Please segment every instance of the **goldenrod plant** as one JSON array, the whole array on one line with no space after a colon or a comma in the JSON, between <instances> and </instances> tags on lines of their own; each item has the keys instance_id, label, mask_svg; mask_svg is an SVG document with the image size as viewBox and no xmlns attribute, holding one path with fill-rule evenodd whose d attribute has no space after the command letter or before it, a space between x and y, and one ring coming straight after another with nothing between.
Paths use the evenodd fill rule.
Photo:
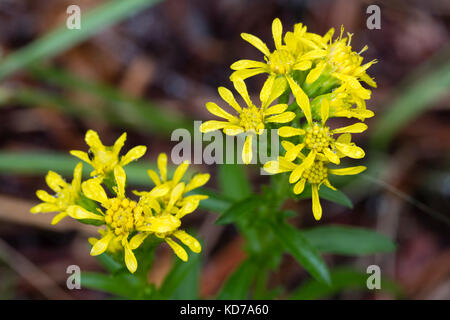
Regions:
<instances>
[{"instance_id":1,"label":"goldenrod plant","mask_svg":"<svg viewBox=\"0 0 450 320\"><path fill-rule=\"evenodd\" d=\"M343 27L336 38L333 28L322 36L308 31L306 26L300 23L284 34L281 20L275 19L272 24L274 51L256 36L242 32L242 38L262 53L261 60L240 60L232 64L230 80L239 97L225 87L218 87L219 96L229 105L228 112L214 102L206 102L207 111L219 118L202 123L199 130L204 133L220 130L229 136L245 135L241 158L243 164L226 164L218 167L218 176L222 194L205 190L195 193L195 189L202 187L209 181L209 174L198 173L186 179L189 163L185 160L169 175L167 154L157 156L157 171L148 169L149 182L152 186L145 190L127 190L127 165L146 154L146 146L136 146L121 156L126 138L125 132L112 146L104 146L95 130L86 132L87 151L70 151L73 155L92 167L89 179L82 181L82 163L76 166L72 183L65 182L62 177L51 171L46 176L47 185L57 194L51 195L40 189L36 195L44 202L30 209L32 213L58 212L52 223L56 223L68 216L81 222L99 226L100 238L90 238L91 255L98 256L111 275L107 277L100 274L84 274L84 285L131 298L198 298L198 292L193 293L197 279L183 279L197 275L186 267L201 254L201 242L184 230L183 217L194 212L200 207L220 214L217 224L234 224L246 240L247 257L225 283L216 297L220 299L265 299L302 296L280 288L270 288L268 282L270 273L279 267L284 253L289 253L321 284L332 287L334 278L321 256L322 252L349 255L361 255L393 250L394 246L390 240L369 230L342 226L320 226L302 231L286 221L305 212L295 213L285 207L287 200L312 199L312 215L321 224L327 217L321 205L320 198L352 208L351 202L337 187L332 176L357 175L364 171L364 150L353 142L352 135L364 133L368 127L363 121L375 115L366 105L376 84L366 71L376 60L364 63L361 55L368 47L356 52L351 45L352 34L344 35ZM165 241L179 259L160 288L148 283L147 277L157 245ZM275 159L263 161L257 151L258 137L265 130L276 130L283 152ZM270 183L254 194L244 171L253 162L270 175ZM252 77L265 77L257 99L250 97L246 83ZM334 125L334 118L343 118L346 125ZM182 296L180 287L189 294Z\"/></svg>"}]
</instances>

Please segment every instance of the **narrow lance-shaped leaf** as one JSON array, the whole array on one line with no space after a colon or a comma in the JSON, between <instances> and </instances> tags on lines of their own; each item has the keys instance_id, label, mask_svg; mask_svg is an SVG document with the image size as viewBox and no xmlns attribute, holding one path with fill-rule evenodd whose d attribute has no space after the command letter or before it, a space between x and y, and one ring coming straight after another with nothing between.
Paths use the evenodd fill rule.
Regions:
<instances>
[{"instance_id":1,"label":"narrow lance-shaped leaf","mask_svg":"<svg viewBox=\"0 0 450 320\"><path fill-rule=\"evenodd\" d=\"M389 252L395 250L395 244L388 238L383 235L367 229L346 226L332 225L319 227L308 230L304 230L303 234L307 240L321 252L348 255L366 255L383 252Z\"/></svg>"},{"instance_id":2,"label":"narrow lance-shaped leaf","mask_svg":"<svg viewBox=\"0 0 450 320\"><path fill-rule=\"evenodd\" d=\"M290 225L283 223L274 223L273 228L276 236L285 249L316 279L321 282L329 284L330 282L330 277L327 266L316 250L302 233Z\"/></svg>"}]
</instances>

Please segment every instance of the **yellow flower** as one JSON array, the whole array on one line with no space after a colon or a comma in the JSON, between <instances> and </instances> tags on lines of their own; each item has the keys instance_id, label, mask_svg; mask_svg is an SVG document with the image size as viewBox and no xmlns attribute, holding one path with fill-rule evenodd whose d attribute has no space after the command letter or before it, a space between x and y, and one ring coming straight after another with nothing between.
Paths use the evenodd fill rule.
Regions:
<instances>
[{"instance_id":1,"label":"yellow flower","mask_svg":"<svg viewBox=\"0 0 450 320\"><path fill-rule=\"evenodd\" d=\"M130 272L133 273L137 270L137 261L132 250L136 249L139 246L134 246L134 237L129 241L128 239L131 234L136 233L137 229L145 223L143 208L135 201L131 200L125 196L126 175L124 169L120 166L114 167L114 176L117 187L115 187L116 197L109 198L100 183L98 179L91 179L82 183L82 192L86 197L99 203L105 210L97 209L97 212L91 212L80 206L76 205L71 206L66 210L70 216L76 219L88 219L101 221L106 224L106 231L102 232L102 238L94 242L91 252L93 256L99 255L106 251L110 245L117 246L118 241L124 249L125 264Z\"/></svg>"},{"instance_id":2,"label":"yellow flower","mask_svg":"<svg viewBox=\"0 0 450 320\"><path fill-rule=\"evenodd\" d=\"M277 17L272 24L272 31L276 49L271 53L266 44L257 37L246 33L241 34L242 38L254 46L264 54L265 62L249 60L239 60L231 65L231 69L236 70L230 78L233 82L239 79L243 80L252 76L263 73L268 73L270 77L264 82L263 90L271 90L275 79L280 77L284 82L285 86L289 85L296 99L297 103L304 113L307 119L311 121L311 114L309 97L306 94L294 79L292 73L296 70L304 71L310 69L314 60L325 56L327 52L315 43L320 37L311 33L306 32L306 27L301 24L296 25L293 32L287 32L284 38L284 44L282 38L282 23Z\"/></svg>"},{"instance_id":3,"label":"yellow flower","mask_svg":"<svg viewBox=\"0 0 450 320\"><path fill-rule=\"evenodd\" d=\"M207 109L213 114L227 121L221 121L213 120L204 122L200 127L200 131L204 133L222 129L225 134L230 135L236 135L242 133L247 133L243 149L242 156L243 161L246 165L252 161L252 143L254 134L262 134L268 123L286 123L292 121L295 117L295 113L286 110L289 106L286 104L279 104L269 107L271 103L283 93L284 89L284 85L279 81L274 81L270 88L266 86L261 90L260 95L261 106L257 107L251 100L248 93L247 88L243 80L237 79L233 83L236 90L241 95L247 106L242 108L236 101L231 91L223 87L218 88L219 95L238 113L238 117L227 112L214 103L210 102L206 104Z\"/></svg>"},{"instance_id":4,"label":"yellow flower","mask_svg":"<svg viewBox=\"0 0 450 320\"><path fill-rule=\"evenodd\" d=\"M297 156L304 161L300 164L297 164L283 157L279 157L277 161L270 161L264 165L264 169L271 174L299 171L298 167L301 167L299 178L299 181L291 181L291 183L295 183L293 190L295 194L301 194L305 188L305 184L308 183L311 185L312 193L312 209L315 220L320 220L322 215L322 210L319 197L319 189L322 184L324 184L331 189L336 190L331 184L328 179L328 174L341 175L354 175L364 171L367 167L359 166L335 169L331 169L327 167L328 162L323 159L317 159L307 168L302 167L305 160L304 155L300 154Z\"/></svg>"},{"instance_id":5,"label":"yellow flower","mask_svg":"<svg viewBox=\"0 0 450 320\"><path fill-rule=\"evenodd\" d=\"M363 58L359 55L368 49L367 45L359 52L353 52L350 44L352 35L348 33L348 37L342 37L344 30L341 26L341 34L334 42L330 41L335 29L331 29L321 40L322 44L326 49L326 55L319 59L314 68L308 74L306 78L306 83L310 84L316 81L323 72L328 73L340 81L340 86L336 91L347 91L352 93L355 97L366 100L370 98L371 91L363 87L360 82L364 82L370 86L376 87L376 83L365 71L377 61L373 60L361 66Z\"/></svg>"},{"instance_id":6,"label":"yellow flower","mask_svg":"<svg viewBox=\"0 0 450 320\"><path fill-rule=\"evenodd\" d=\"M78 163L74 170L73 179L71 184L67 183L62 177L53 171L49 171L46 177L46 183L55 193L55 195L51 195L43 190L38 190L36 193L37 197L44 202L31 208L31 213L60 212L53 219L51 223L52 225L56 224L68 215L66 210L70 206L75 204L79 196L82 173L82 163Z\"/></svg>"},{"instance_id":7,"label":"yellow flower","mask_svg":"<svg viewBox=\"0 0 450 320\"><path fill-rule=\"evenodd\" d=\"M329 114L329 103L325 97L321 102L321 123L315 122L308 123L305 129L295 128L287 126L279 128L279 136L285 137L303 136L303 142L294 146L294 145L284 140L282 143L286 150L285 158L292 162L303 150L307 150L307 155L302 164L297 167L292 173L290 177L290 182L293 183L297 181L303 172L311 167L318 156L336 164L340 164L340 158L346 156L357 159L363 158L365 154L364 150L352 143L350 133L360 133L366 130L368 126L363 123L356 123L348 126L335 129L330 129L326 124ZM336 139L332 136L336 134L343 134Z\"/></svg>"},{"instance_id":8,"label":"yellow flower","mask_svg":"<svg viewBox=\"0 0 450 320\"><path fill-rule=\"evenodd\" d=\"M186 184L181 181L189 165L187 161L179 165L175 171L172 179L168 179L167 174L167 155L161 152L157 161L159 174L152 170L148 170L149 176L156 186L151 192L134 192L141 197L139 203L143 208L145 215L145 225L138 228L138 230L144 232L139 237L139 241L143 241L150 234L154 234L158 237L164 239L182 261L187 261L188 255L183 247L174 241L173 237L178 239L195 253L201 252L201 245L196 239L188 234L184 231L179 229L181 225L181 219L186 215L196 210L201 200L208 198L206 195L190 195L186 196L187 193L206 184L210 177L210 174L197 174ZM164 188L167 188L168 192L158 192Z\"/></svg>"},{"instance_id":9,"label":"yellow flower","mask_svg":"<svg viewBox=\"0 0 450 320\"><path fill-rule=\"evenodd\" d=\"M318 97L318 99L325 98L329 99L330 111L330 117L339 117L356 118L363 121L367 118L370 118L374 116L374 112L366 108L366 103L364 99L361 99L344 91L339 92L335 91L334 93L323 95Z\"/></svg>"},{"instance_id":10,"label":"yellow flower","mask_svg":"<svg viewBox=\"0 0 450 320\"><path fill-rule=\"evenodd\" d=\"M72 155L90 164L94 169L90 176L96 176L101 180L110 173L112 173L117 166L121 166L122 167L131 162L140 158L146 153L146 146L137 146L128 151L124 156L119 157L119 154L126 140L126 133L123 133L116 141L113 146L104 146L96 132L92 130L88 130L85 136L85 140L90 148L87 153L82 151L75 150L69 151Z\"/></svg>"}]
</instances>

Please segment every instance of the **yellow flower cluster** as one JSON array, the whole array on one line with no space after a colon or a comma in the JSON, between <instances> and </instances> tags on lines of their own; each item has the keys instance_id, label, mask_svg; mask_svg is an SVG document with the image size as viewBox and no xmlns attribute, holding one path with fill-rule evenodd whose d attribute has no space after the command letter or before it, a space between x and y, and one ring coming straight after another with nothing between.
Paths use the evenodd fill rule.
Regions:
<instances>
[{"instance_id":1,"label":"yellow flower cluster","mask_svg":"<svg viewBox=\"0 0 450 320\"><path fill-rule=\"evenodd\" d=\"M125 133L110 147L104 146L95 131L89 130L85 139L90 148L87 153L79 151L70 151L73 155L82 159L92 166L91 179L82 182L82 163L78 164L75 169L72 184L65 182L62 177L51 171L47 174L46 181L48 186L57 193L53 196L42 190L38 190L36 194L44 202L32 208L31 213L48 212L61 212L53 219L52 224L56 223L66 216L85 222L92 222L103 225L98 232L102 235L100 239L90 238L89 241L92 245L91 255L95 256L103 253L107 250L114 252L123 250L125 263L128 269L132 274L136 271L138 263L133 252L151 235L164 240L183 261L187 261L188 256L184 248L173 239L178 240L196 253L201 252L201 245L196 239L181 229L181 219L186 215L195 211L199 205L200 201L208 197L203 195L185 195L193 190L206 184L210 178L209 174L196 174L187 184L181 181L189 166L187 162L182 163L175 171L172 179L168 179L167 158L166 154L159 154L158 161L159 175L152 170L148 170L148 175L155 185L150 191L133 192L138 198L134 200L126 195L126 186L127 178L123 166L143 156L146 150L145 146L137 146L120 158L119 153L126 139ZM105 183L112 176L112 184Z\"/></svg>"},{"instance_id":2,"label":"yellow flower cluster","mask_svg":"<svg viewBox=\"0 0 450 320\"><path fill-rule=\"evenodd\" d=\"M271 174L290 172L289 182L295 185L293 190L296 195L302 193L307 182L311 185L314 217L318 220L323 216L319 200L319 188L323 184L334 190L328 179L328 174L343 175L357 174L366 169L362 166L334 169L330 168L330 164L339 165L344 157L360 159L365 156L365 152L351 141L351 134L364 132L368 127L363 123L358 122L348 126L332 129L327 124L328 118L339 117L355 118L363 121L375 114L366 108L366 102L372 94L363 84L376 88L376 82L365 72L376 60L363 64L361 53L368 49L366 45L360 52L353 52L351 45L351 33L345 37L343 27L339 36L333 40L334 29L331 29L323 36L307 31L307 27L300 23L295 25L293 31L288 31L283 36L283 26L277 17L271 24L275 50L271 51L263 41L254 35L243 33L242 38L264 54L264 61L240 60L231 65L233 72L230 78L236 90L242 97L246 106L242 108L229 90L223 87L219 87L219 95L235 110L235 115L229 113L210 101L205 105L211 113L224 120L212 120L204 122L199 129L204 133L220 129L227 135L245 134L246 138L242 153L243 163L250 163L252 156L252 143L254 134L261 134L264 129L278 129L279 136L283 138L281 143L286 153L275 161L270 161L264 164L264 169ZM260 104L254 104L248 94L244 80L259 74L266 74L267 78L264 83L260 92ZM295 103L290 104L286 103L271 105L276 99L287 94L293 94Z\"/></svg>"}]
</instances>

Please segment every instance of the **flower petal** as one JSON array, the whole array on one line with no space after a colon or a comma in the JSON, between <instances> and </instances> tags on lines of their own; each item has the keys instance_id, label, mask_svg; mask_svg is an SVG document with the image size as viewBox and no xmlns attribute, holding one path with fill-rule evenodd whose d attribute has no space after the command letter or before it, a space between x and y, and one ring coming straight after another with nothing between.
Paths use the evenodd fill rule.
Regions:
<instances>
[{"instance_id":1,"label":"flower petal","mask_svg":"<svg viewBox=\"0 0 450 320\"><path fill-rule=\"evenodd\" d=\"M92 130L88 130L85 136L85 141L91 148L96 149L103 149L105 148L100 139L97 132L96 132Z\"/></svg>"},{"instance_id":2,"label":"flower petal","mask_svg":"<svg viewBox=\"0 0 450 320\"><path fill-rule=\"evenodd\" d=\"M355 145L350 144L346 144L335 142L335 147L345 155L351 158L358 159L362 158L366 155L363 149Z\"/></svg>"},{"instance_id":3,"label":"flower petal","mask_svg":"<svg viewBox=\"0 0 450 320\"><path fill-rule=\"evenodd\" d=\"M299 70L304 71L310 69L312 65L312 62L307 60L305 61L301 61L295 64L293 68L295 70Z\"/></svg>"},{"instance_id":4,"label":"flower petal","mask_svg":"<svg viewBox=\"0 0 450 320\"><path fill-rule=\"evenodd\" d=\"M322 63L317 64L315 68L310 71L307 76L305 82L308 84L310 84L314 82L318 79L326 65L326 63L324 62L320 62Z\"/></svg>"},{"instance_id":5,"label":"flower petal","mask_svg":"<svg viewBox=\"0 0 450 320\"><path fill-rule=\"evenodd\" d=\"M210 178L210 174L205 173L207 174L198 173L200 174L196 174L190 181L185 188L185 192L188 192L204 185L208 182Z\"/></svg>"},{"instance_id":6,"label":"flower petal","mask_svg":"<svg viewBox=\"0 0 450 320\"><path fill-rule=\"evenodd\" d=\"M260 100L262 104L262 108L264 108L268 105L267 102L272 92L272 88L275 80L276 75L269 75L269 76L266 81L265 81L260 93Z\"/></svg>"},{"instance_id":7,"label":"flower petal","mask_svg":"<svg viewBox=\"0 0 450 320\"><path fill-rule=\"evenodd\" d=\"M275 45L276 49L280 49L282 46L282 30L283 30L281 21L277 18L276 17L273 21L272 26L272 32Z\"/></svg>"},{"instance_id":8,"label":"flower petal","mask_svg":"<svg viewBox=\"0 0 450 320\"><path fill-rule=\"evenodd\" d=\"M137 266L138 266L136 258L127 241L125 241L124 249L125 253L125 263L128 269L131 273L133 273L137 270Z\"/></svg>"},{"instance_id":9,"label":"flower petal","mask_svg":"<svg viewBox=\"0 0 450 320\"><path fill-rule=\"evenodd\" d=\"M95 256L99 255L103 253L107 250L108 246L114 235L115 234L111 231L109 231L100 239L94 244L91 250L90 254L91 256Z\"/></svg>"},{"instance_id":10,"label":"flower petal","mask_svg":"<svg viewBox=\"0 0 450 320\"><path fill-rule=\"evenodd\" d=\"M318 188L317 184L312 184L312 208L314 217L317 221L321 219L322 213L322 208L320 204L320 201L318 192Z\"/></svg>"},{"instance_id":11,"label":"flower petal","mask_svg":"<svg viewBox=\"0 0 450 320\"><path fill-rule=\"evenodd\" d=\"M52 171L49 171L46 176L46 182L49 187L54 191L57 192L61 191L61 189L68 186L67 182L58 174Z\"/></svg>"},{"instance_id":12,"label":"flower petal","mask_svg":"<svg viewBox=\"0 0 450 320\"><path fill-rule=\"evenodd\" d=\"M300 153L304 146L304 144L299 144L291 148L286 152L285 157L288 161L294 161L297 157L299 153Z\"/></svg>"},{"instance_id":13,"label":"flower petal","mask_svg":"<svg viewBox=\"0 0 450 320\"><path fill-rule=\"evenodd\" d=\"M160 153L157 160L157 165L160 172L161 177L163 182L165 182L167 179L167 155L164 153Z\"/></svg>"},{"instance_id":14,"label":"flower petal","mask_svg":"<svg viewBox=\"0 0 450 320\"><path fill-rule=\"evenodd\" d=\"M290 86L295 97L297 103L301 109L304 113L307 120L310 124L312 122L312 118L310 104L309 98L306 94L295 81L291 76L288 76L287 79Z\"/></svg>"},{"instance_id":15,"label":"flower petal","mask_svg":"<svg viewBox=\"0 0 450 320\"><path fill-rule=\"evenodd\" d=\"M239 60L233 63L230 67L233 70L237 70L253 68L262 68L266 67L266 64L262 62L258 61L250 60L242 59L244 60Z\"/></svg>"},{"instance_id":16,"label":"flower petal","mask_svg":"<svg viewBox=\"0 0 450 320\"><path fill-rule=\"evenodd\" d=\"M368 128L366 124L362 123L357 123L344 127L339 128L332 130L333 134L344 133L359 133L363 132Z\"/></svg>"},{"instance_id":17,"label":"flower petal","mask_svg":"<svg viewBox=\"0 0 450 320\"><path fill-rule=\"evenodd\" d=\"M175 230L181 225L181 221L177 218L172 215L164 215L166 216L152 217L148 217L145 221L149 224L139 228L137 228L141 231L160 233L164 233L171 232Z\"/></svg>"},{"instance_id":18,"label":"flower petal","mask_svg":"<svg viewBox=\"0 0 450 320\"><path fill-rule=\"evenodd\" d=\"M129 243L131 251L132 250L134 250L138 248L148 236L150 234L146 233L139 233L132 237Z\"/></svg>"},{"instance_id":19,"label":"flower petal","mask_svg":"<svg viewBox=\"0 0 450 320\"><path fill-rule=\"evenodd\" d=\"M83 182L81 187L84 195L90 199L94 200L102 204L103 204L107 203L108 199L105 191L101 185L100 184L98 180L94 179L91 179L84 182Z\"/></svg>"},{"instance_id":20,"label":"flower petal","mask_svg":"<svg viewBox=\"0 0 450 320\"><path fill-rule=\"evenodd\" d=\"M335 169L329 169L329 173L335 175L353 175L358 174L366 170L366 167L364 166L354 166L356 167L351 167Z\"/></svg>"},{"instance_id":21,"label":"flower petal","mask_svg":"<svg viewBox=\"0 0 450 320\"><path fill-rule=\"evenodd\" d=\"M41 200L44 202L51 203L57 202L56 201L57 199L53 196L52 196L45 191L43 190L37 190L36 192L36 196Z\"/></svg>"},{"instance_id":22,"label":"flower petal","mask_svg":"<svg viewBox=\"0 0 450 320\"><path fill-rule=\"evenodd\" d=\"M314 160L316 156L316 152L312 149L306 158L305 158L301 164L296 167L294 171L290 174L289 179L289 183L294 183L298 181L301 177L302 176L304 171L310 167L311 167L314 162Z\"/></svg>"},{"instance_id":23,"label":"flower petal","mask_svg":"<svg viewBox=\"0 0 450 320\"><path fill-rule=\"evenodd\" d=\"M301 194L303 192L305 185L306 179L301 179L300 181L295 184L294 189L293 189L295 194Z\"/></svg>"},{"instance_id":24,"label":"flower petal","mask_svg":"<svg viewBox=\"0 0 450 320\"><path fill-rule=\"evenodd\" d=\"M340 162L340 160L337 154L333 152L328 148L324 148L323 151L324 154L329 161L335 164L339 164Z\"/></svg>"},{"instance_id":25,"label":"flower petal","mask_svg":"<svg viewBox=\"0 0 450 320\"><path fill-rule=\"evenodd\" d=\"M30 212L34 214L39 213L55 212L60 210L60 209L56 204L48 203L41 203L35 206L30 209Z\"/></svg>"},{"instance_id":26,"label":"flower petal","mask_svg":"<svg viewBox=\"0 0 450 320\"><path fill-rule=\"evenodd\" d=\"M104 217L94 213L90 212L83 208L79 206L75 205L68 207L67 212L69 216L75 219L90 219L103 221Z\"/></svg>"},{"instance_id":27,"label":"flower petal","mask_svg":"<svg viewBox=\"0 0 450 320\"><path fill-rule=\"evenodd\" d=\"M86 162L87 163L91 164L91 160L89 158L88 154L85 152L77 150L72 150L71 149L70 154Z\"/></svg>"},{"instance_id":28,"label":"flower petal","mask_svg":"<svg viewBox=\"0 0 450 320\"><path fill-rule=\"evenodd\" d=\"M164 196L170 191L170 187L168 185L164 184L162 184L155 186L149 193L148 191L148 196L151 197L158 198Z\"/></svg>"},{"instance_id":29,"label":"flower petal","mask_svg":"<svg viewBox=\"0 0 450 320\"><path fill-rule=\"evenodd\" d=\"M177 243L171 239L167 237L165 240L170 247L171 247L174 252L181 260L185 262L188 260L188 256L184 248L182 247Z\"/></svg>"},{"instance_id":30,"label":"flower petal","mask_svg":"<svg viewBox=\"0 0 450 320\"><path fill-rule=\"evenodd\" d=\"M178 183L173 189L171 193L169 201L167 205L167 209L170 210L175 204L182 196L184 191L185 185L182 181L181 183Z\"/></svg>"},{"instance_id":31,"label":"flower petal","mask_svg":"<svg viewBox=\"0 0 450 320\"><path fill-rule=\"evenodd\" d=\"M127 137L127 135L125 131L115 142L113 146L113 151L117 156L120 152L120 151L124 145Z\"/></svg>"},{"instance_id":32,"label":"flower petal","mask_svg":"<svg viewBox=\"0 0 450 320\"><path fill-rule=\"evenodd\" d=\"M120 164L122 166L124 166L131 162L140 158L146 153L147 148L148 147L140 145L142 146L137 146L129 150L125 155L121 157Z\"/></svg>"},{"instance_id":33,"label":"flower petal","mask_svg":"<svg viewBox=\"0 0 450 320\"><path fill-rule=\"evenodd\" d=\"M62 212L58 213L60 214L55 215L51 222L51 225L55 225L60 222L63 218L67 217L68 215L66 211Z\"/></svg>"},{"instance_id":34,"label":"flower petal","mask_svg":"<svg viewBox=\"0 0 450 320\"><path fill-rule=\"evenodd\" d=\"M72 186L73 192L78 193L80 189L81 185L82 176L82 172L83 166L81 162L77 164L74 170L73 178L72 182Z\"/></svg>"},{"instance_id":35,"label":"flower petal","mask_svg":"<svg viewBox=\"0 0 450 320\"><path fill-rule=\"evenodd\" d=\"M288 107L288 105L286 104L278 104L273 106L272 106L264 111L264 115L266 116L270 115L279 114L285 112Z\"/></svg>"},{"instance_id":36,"label":"flower petal","mask_svg":"<svg viewBox=\"0 0 450 320\"><path fill-rule=\"evenodd\" d=\"M206 105L207 110L214 115L218 116L218 117L226 119L230 121L237 120L236 117L235 117L227 112L221 108L216 104L212 102L207 102Z\"/></svg>"},{"instance_id":37,"label":"flower petal","mask_svg":"<svg viewBox=\"0 0 450 320\"><path fill-rule=\"evenodd\" d=\"M114 175L117 186L117 195L120 197L124 197L125 195L126 178L126 174L124 170L121 166L116 166L114 169Z\"/></svg>"},{"instance_id":38,"label":"flower petal","mask_svg":"<svg viewBox=\"0 0 450 320\"><path fill-rule=\"evenodd\" d=\"M321 114L322 124L323 126L326 122L329 116L329 104L328 99L324 98L323 98L321 102Z\"/></svg>"},{"instance_id":39,"label":"flower petal","mask_svg":"<svg viewBox=\"0 0 450 320\"><path fill-rule=\"evenodd\" d=\"M154 170L148 169L147 172L148 175L153 182L156 186L160 184L161 184L161 183L160 179L158 175Z\"/></svg>"},{"instance_id":40,"label":"flower petal","mask_svg":"<svg viewBox=\"0 0 450 320\"><path fill-rule=\"evenodd\" d=\"M249 96L247 88L244 81L240 79L233 81L234 86L236 90L242 97L248 106L254 105L253 104Z\"/></svg>"},{"instance_id":41,"label":"flower petal","mask_svg":"<svg viewBox=\"0 0 450 320\"><path fill-rule=\"evenodd\" d=\"M198 240L193 237L184 231L180 230L178 230L172 234L179 239L182 243L189 247L191 251L197 253L201 252L201 245Z\"/></svg>"},{"instance_id":42,"label":"flower petal","mask_svg":"<svg viewBox=\"0 0 450 320\"><path fill-rule=\"evenodd\" d=\"M227 125L223 130L223 132L227 135L234 136L244 132L245 131L244 128L241 127L237 125Z\"/></svg>"},{"instance_id":43,"label":"flower petal","mask_svg":"<svg viewBox=\"0 0 450 320\"><path fill-rule=\"evenodd\" d=\"M199 128L202 133L207 133L213 131L222 129L228 125L229 123L224 121L208 120L210 121L203 122L200 126L200 128Z\"/></svg>"},{"instance_id":44,"label":"flower petal","mask_svg":"<svg viewBox=\"0 0 450 320\"><path fill-rule=\"evenodd\" d=\"M251 162L252 158L252 145L253 135L249 134L251 135L247 135L243 148L242 155L242 159L244 164L248 164Z\"/></svg>"},{"instance_id":45,"label":"flower petal","mask_svg":"<svg viewBox=\"0 0 450 320\"><path fill-rule=\"evenodd\" d=\"M290 137L294 136L303 135L305 134L305 131L303 129L286 126L279 128L278 131L279 136L284 137Z\"/></svg>"},{"instance_id":46,"label":"flower petal","mask_svg":"<svg viewBox=\"0 0 450 320\"><path fill-rule=\"evenodd\" d=\"M255 75L256 75L267 72L269 71L265 68L255 68L253 69L244 69L235 71L231 74L230 79L231 81L244 80Z\"/></svg>"},{"instance_id":47,"label":"flower petal","mask_svg":"<svg viewBox=\"0 0 450 320\"><path fill-rule=\"evenodd\" d=\"M242 110L242 109L236 101L232 92L228 89L224 87L219 87L218 90L219 94L224 101L225 101L233 108L238 112L240 113Z\"/></svg>"},{"instance_id":48,"label":"flower petal","mask_svg":"<svg viewBox=\"0 0 450 320\"><path fill-rule=\"evenodd\" d=\"M189 161L185 160L179 165L175 171L174 175L172 180L174 184L177 184L183 177L189 166Z\"/></svg>"},{"instance_id":49,"label":"flower petal","mask_svg":"<svg viewBox=\"0 0 450 320\"><path fill-rule=\"evenodd\" d=\"M262 40L255 36L247 33L241 33L241 36L243 39L251 44L263 53L264 55L269 56L270 54L270 52L267 46Z\"/></svg>"},{"instance_id":50,"label":"flower petal","mask_svg":"<svg viewBox=\"0 0 450 320\"><path fill-rule=\"evenodd\" d=\"M270 122L279 123L286 123L292 121L295 117L296 116L294 112L293 112L287 111L289 112L286 112L266 118L266 122L272 123Z\"/></svg>"}]
</instances>

